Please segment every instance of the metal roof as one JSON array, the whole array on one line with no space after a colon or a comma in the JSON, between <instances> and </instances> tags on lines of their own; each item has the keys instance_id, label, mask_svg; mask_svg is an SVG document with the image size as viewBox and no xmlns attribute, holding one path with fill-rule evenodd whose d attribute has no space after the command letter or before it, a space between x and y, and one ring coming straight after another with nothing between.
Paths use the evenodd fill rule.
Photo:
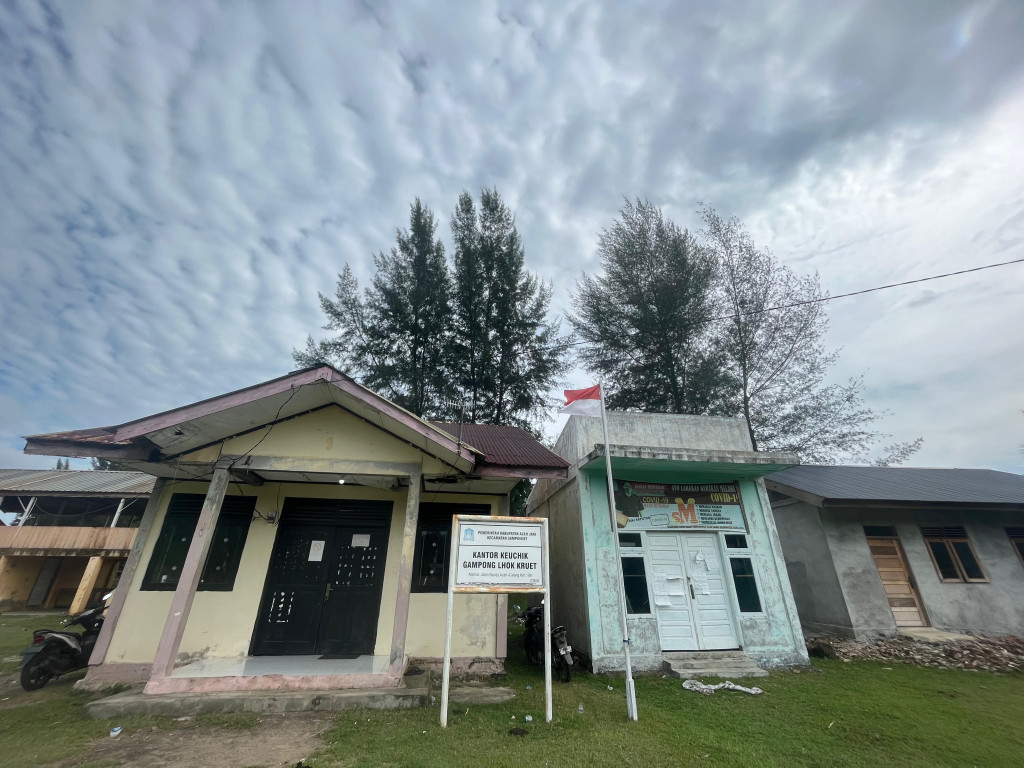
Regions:
<instances>
[{"instance_id":1,"label":"metal roof","mask_svg":"<svg viewBox=\"0 0 1024 768\"><path fill-rule=\"evenodd\" d=\"M431 422L432 425L461 440L484 453L484 463L509 467L567 468L569 463L545 447L529 432L519 427L484 424L462 424L447 422Z\"/></svg>"},{"instance_id":2,"label":"metal roof","mask_svg":"<svg viewBox=\"0 0 1024 768\"><path fill-rule=\"evenodd\" d=\"M875 501L980 505L1005 504L1024 505L1024 476L986 469L878 467L866 466L825 466L801 465L765 476L770 487L783 486L776 489L783 493L789 488L833 501Z\"/></svg>"},{"instance_id":3,"label":"metal roof","mask_svg":"<svg viewBox=\"0 0 1024 768\"><path fill-rule=\"evenodd\" d=\"M154 477L143 473L130 471L49 470L15 469L0 469L0 495L49 495L86 496L106 495L117 496L147 496L153 491Z\"/></svg>"}]
</instances>

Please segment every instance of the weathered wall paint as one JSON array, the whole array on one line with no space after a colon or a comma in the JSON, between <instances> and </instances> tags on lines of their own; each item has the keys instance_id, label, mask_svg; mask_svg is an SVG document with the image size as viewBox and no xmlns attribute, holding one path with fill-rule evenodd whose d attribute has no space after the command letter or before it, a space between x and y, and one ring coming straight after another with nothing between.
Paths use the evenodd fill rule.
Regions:
<instances>
[{"instance_id":1,"label":"weathered wall paint","mask_svg":"<svg viewBox=\"0 0 1024 768\"><path fill-rule=\"evenodd\" d=\"M63 608L69 607L71 600L80 583L88 561L88 557L66 557L62 559L53 583L44 602L45 608L53 608L60 602L64 603ZM62 591L66 593L64 601L60 601Z\"/></svg>"},{"instance_id":2,"label":"weathered wall paint","mask_svg":"<svg viewBox=\"0 0 1024 768\"><path fill-rule=\"evenodd\" d=\"M591 653L591 637L588 613L586 558L584 552L584 532L579 511L580 498L577 478L575 474L565 485L529 514L549 519L549 542L557 542L557 549L553 549L550 559L552 606L552 625L565 625L569 641L573 648L589 657ZM525 608L526 602L525 596L520 604Z\"/></svg>"},{"instance_id":3,"label":"weathered wall paint","mask_svg":"<svg viewBox=\"0 0 1024 768\"><path fill-rule=\"evenodd\" d=\"M827 539L821 523L817 508L801 501L776 507L773 511L783 548L797 609L803 626L810 631L853 636L851 620L842 586L837 575Z\"/></svg>"},{"instance_id":4,"label":"weathered wall paint","mask_svg":"<svg viewBox=\"0 0 1024 768\"><path fill-rule=\"evenodd\" d=\"M250 452L255 456L282 456L295 458L348 459L371 462L376 461L422 464L424 474L445 473L448 468L439 461L337 406L330 406L224 442L221 454L227 456L242 455Z\"/></svg>"},{"instance_id":5,"label":"weathered wall paint","mask_svg":"<svg viewBox=\"0 0 1024 768\"><path fill-rule=\"evenodd\" d=\"M587 631L571 641L586 651L596 672L624 669L623 635L618 595L618 571L614 557L614 538L609 515L604 465L580 471L578 463L604 441L599 419L571 417L557 440L554 451L572 463L568 481L538 481L529 501L529 509L555 520L558 515L573 516L572 504L577 498L582 548L576 547L576 529L566 522L552 527L553 559L565 560L567 568L585 574L584 587L567 590L563 602L586 597L587 617L585 622L555 602L554 617L569 628L585 625ZM740 488L749 529L749 539L764 608L760 615L740 615L730 570L726 570L737 631L744 652L766 667L807 664L807 658L781 546L762 480L742 480ZM655 414L609 413L609 427L611 444L656 448L717 451L750 451L749 435L742 419ZM634 668L639 671L660 670L663 662L656 617L628 617ZM686 483L729 482L720 474L702 475L699 463L667 462L659 465L657 478L631 471L629 479ZM664 473L674 473L670 481Z\"/></svg>"},{"instance_id":6,"label":"weathered wall paint","mask_svg":"<svg viewBox=\"0 0 1024 768\"><path fill-rule=\"evenodd\" d=\"M235 657L248 655L277 528L259 518L251 523L232 592L197 592L179 652L179 660L201 657ZM107 656L108 663L142 663L152 661L174 593L139 590L173 493L205 493L209 484L187 482L168 487L161 496L154 525L144 545L140 566L133 579L122 616L115 630ZM392 492L367 487L268 483L258 488L244 487L242 493L257 496L256 509L264 515L287 498L337 498L393 501L393 507L375 649L375 655L389 655L393 633L398 574L404 524L406 491ZM444 595L413 594L411 599L406 654L427 656L426 648L444 647ZM472 634L465 639L460 635L453 646L461 656L495 655L494 598L487 595L487 600L472 602L456 611L467 611L463 625L472 625ZM423 499L431 501L490 505L495 514L500 501L494 496L439 494ZM442 598L439 621L433 598ZM231 484L228 494L239 494L239 487Z\"/></svg>"},{"instance_id":7,"label":"weathered wall paint","mask_svg":"<svg viewBox=\"0 0 1024 768\"><path fill-rule=\"evenodd\" d=\"M0 557L0 609L7 610L24 607L31 593L44 561L44 557L26 557L5 555Z\"/></svg>"},{"instance_id":8,"label":"weathered wall paint","mask_svg":"<svg viewBox=\"0 0 1024 768\"><path fill-rule=\"evenodd\" d=\"M1005 532L1005 527L1021 524L1019 515L1004 512L974 511L874 509L865 508L826 508L820 512L821 525L849 613L846 633L862 639L894 634L897 629L864 533L864 525L895 526L928 622L933 627L954 631L970 631L1001 635L1024 635L1024 569ZM964 526L989 582L985 583L945 583L940 580L920 531L920 526ZM785 542L790 558L797 558L805 541L787 536ZM808 613L806 607L801 619L810 624L820 621L820 612ZM815 590L819 584L811 579Z\"/></svg>"}]
</instances>

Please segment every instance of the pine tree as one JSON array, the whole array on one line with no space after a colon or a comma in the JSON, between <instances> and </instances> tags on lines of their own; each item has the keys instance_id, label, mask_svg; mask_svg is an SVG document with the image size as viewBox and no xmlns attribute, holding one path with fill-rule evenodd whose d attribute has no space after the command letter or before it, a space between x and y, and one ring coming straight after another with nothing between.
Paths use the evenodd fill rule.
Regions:
<instances>
[{"instance_id":1,"label":"pine tree","mask_svg":"<svg viewBox=\"0 0 1024 768\"><path fill-rule=\"evenodd\" d=\"M581 275L572 298L573 313L568 318L585 344L579 356L585 367L602 378L608 390L607 403L610 408L674 413L719 414L728 412L735 384L726 366L720 341L712 324L715 266L713 260L690 233L666 219L654 204L639 199L634 203L626 201L613 225L599 234L598 254L604 273L599 276Z\"/></svg>"},{"instance_id":2,"label":"pine tree","mask_svg":"<svg viewBox=\"0 0 1024 768\"><path fill-rule=\"evenodd\" d=\"M545 394L567 368L565 352L567 340L558 336L558 319L548 320L551 290L525 269L525 251L512 214L495 188L481 191L479 212L468 191L461 194L450 224L454 245L453 337L449 365L465 396L469 421L531 427L549 405Z\"/></svg>"},{"instance_id":3,"label":"pine tree","mask_svg":"<svg viewBox=\"0 0 1024 768\"><path fill-rule=\"evenodd\" d=\"M452 392L446 366L447 349L450 339L450 281L443 244L436 238L436 221L431 211L417 198L410 208L409 229L396 231L396 244L389 253L380 252L374 259L376 274L361 299L358 294L358 285L347 264L339 276L334 300L319 294L321 306L328 318L324 329L341 332L334 338L318 342L308 337L305 350L292 352L296 361L303 366L329 362L362 379L363 383L419 416L442 417L448 414L448 403Z\"/></svg>"},{"instance_id":4,"label":"pine tree","mask_svg":"<svg viewBox=\"0 0 1024 768\"><path fill-rule=\"evenodd\" d=\"M863 401L864 377L853 377L845 383L826 383L826 378L838 359L838 350L827 351L822 341L829 325L818 275L801 276L780 262L770 251L757 247L738 218L722 219L712 208L705 206L699 211L705 226L703 238L718 267L717 290L723 315L732 315L723 322L726 364L737 384L732 410L745 418L754 449L797 451L806 462L867 461L870 449L885 436L871 427L887 414L869 409ZM885 446L877 465L901 464L920 447L922 440Z\"/></svg>"}]
</instances>

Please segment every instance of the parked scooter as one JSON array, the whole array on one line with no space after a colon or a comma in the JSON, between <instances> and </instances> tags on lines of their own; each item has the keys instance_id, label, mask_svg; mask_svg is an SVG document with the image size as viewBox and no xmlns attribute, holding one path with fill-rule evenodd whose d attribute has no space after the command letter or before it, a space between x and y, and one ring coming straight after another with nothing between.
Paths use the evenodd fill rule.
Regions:
<instances>
[{"instance_id":1,"label":"parked scooter","mask_svg":"<svg viewBox=\"0 0 1024 768\"><path fill-rule=\"evenodd\" d=\"M543 654L545 644L543 640L544 604L528 608L525 614L525 625L524 644L528 660L532 663L539 664L543 663ZM571 646L567 642L565 626L557 626L551 630L551 640L552 665L559 680L566 683L571 680L572 667L573 663Z\"/></svg>"},{"instance_id":2,"label":"parked scooter","mask_svg":"<svg viewBox=\"0 0 1024 768\"><path fill-rule=\"evenodd\" d=\"M103 624L103 613L106 608L105 604L68 618L61 622L63 626L81 625L85 631L81 633L40 629L33 632L33 645L21 652L23 657L21 668L20 683L24 690L30 691L39 689L52 679L73 671L85 668ZM110 598L112 593L104 596L104 602Z\"/></svg>"}]
</instances>

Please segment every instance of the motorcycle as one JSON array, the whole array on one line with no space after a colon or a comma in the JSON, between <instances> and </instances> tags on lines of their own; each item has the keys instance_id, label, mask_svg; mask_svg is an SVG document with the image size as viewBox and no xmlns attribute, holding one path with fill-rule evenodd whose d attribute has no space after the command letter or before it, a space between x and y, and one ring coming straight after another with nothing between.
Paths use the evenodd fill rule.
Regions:
<instances>
[{"instance_id":1,"label":"motorcycle","mask_svg":"<svg viewBox=\"0 0 1024 768\"><path fill-rule=\"evenodd\" d=\"M87 667L91 653L103 625L103 615L106 605L89 609L62 622L63 626L81 625L85 631L81 633L43 629L36 630L33 634L33 644L22 652L23 659L21 665L20 682L23 690L32 691L41 688L52 679L64 674ZM104 601L110 598L109 594L104 597Z\"/></svg>"},{"instance_id":2,"label":"motorcycle","mask_svg":"<svg viewBox=\"0 0 1024 768\"><path fill-rule=\"evenodd\" d=\"M527 657L530 662L536 664L542 663L545 644L543 640L544 604L528 608L525 614L525 625L524 644ZM572 668L573 663L571 646L567 642L565 626L552 627L551 638L552 665L559 680L566 683L571 680Z\"/></svg>"}]
</instances>

